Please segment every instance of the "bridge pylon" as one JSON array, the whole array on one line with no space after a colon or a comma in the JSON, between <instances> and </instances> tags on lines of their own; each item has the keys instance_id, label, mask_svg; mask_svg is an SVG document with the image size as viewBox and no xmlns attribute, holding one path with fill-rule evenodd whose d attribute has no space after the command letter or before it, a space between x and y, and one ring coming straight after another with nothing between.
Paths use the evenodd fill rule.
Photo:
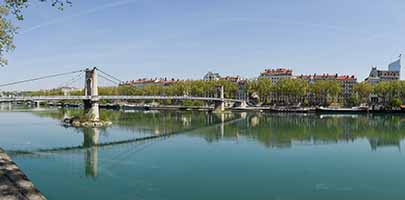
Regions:
<instances>
[{"instance_id":1,"label":"bridge pylon","mask_svg":"<svg viewBox=\"0 0 405 200\"><path fill-rule=\"evenodd\" d=\"M225 107L224 92L224 88L221 84L220 86L217 86L217 98L218 98L222 99L220 101L216 101L215 104L215 111L219 112L223 112L225 111Z\"/></svg>"},{"instance_id":2,"label":"bridge pylon","mask_svg":"<svg viewBox=\"0 0 405 200\"><path fill-rule=\"evenodd\" d=\"M97 70L98 69L94 67L93 69L86 69L85 72L85 89L84 87L85 96L88 98L84 100L84 112L88 119L95 122L100 120L99 109L98 85Z\"/></svg>"}]
</instances>

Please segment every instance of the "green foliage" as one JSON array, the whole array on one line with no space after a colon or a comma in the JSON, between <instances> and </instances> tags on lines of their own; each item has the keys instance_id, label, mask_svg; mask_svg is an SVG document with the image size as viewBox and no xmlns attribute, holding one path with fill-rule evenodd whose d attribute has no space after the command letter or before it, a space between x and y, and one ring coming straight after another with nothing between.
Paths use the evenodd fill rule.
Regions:
<instances>
[{"instance_id":1,"label":"green foliage","mask_svg":"<svg viewBox=\"0 0 405 200\"><path fill-rule=\"evenodd\" d=\"M393 108L397 108L401 106L402 104L402 100L399 98L393 98L390 102L390 106Z\"/></svg>"},{"instance_id":2,"label":"green foliage","mask_svg":"<svg viewBox=\"0 0 405 200\"><path fill-rule=\"evenodd\" d=\"M320 80L310 85L309 90L312 94L313 94L319 99L323 99L323 104L326 105L337 102L337 97L341 92L342 89L340 84L338 81L324 80Z\"/></svg>"},{"instance_id":3,"label":"green foliage","mask_svg":"<svg viewBox=\"0 0 405 200\"><path fill-rule=\"evenodd\" d=\"M8 52L14 49L15 47L14 43L13 42L17 29L8 18L9 13L9 9L8 9L4 6L0 6L0 66L2 66L7 65L7 61L4 57L4 53Z\"/></svg>"},{"instance_id":4,"label":"green foliage","mask_svg":"<svg viewBox=\"0 0 405 200\"><path fill-rule=\"evenodd\" d=\"M21 93L25 96L59 96L63 95L63 91L60 89L52 89L50 90L31 91L28 91Z\"/></svg>"},{"instance_id":5,"label":"green foliage","mask_svg":"<svg viewBox=\"0 0 405 200\"><path fill-rule=\"evenodd\" d=\"M360 104L361 102L360 97L359 99L359 95L354 94L350 96L349 101L349 105L351 106L355 106Z\"/></svg>"},{"instance_id":6,"label":"green foliage","mask_svg":"<svg viewBox=\"0 0 405 200\"><path fill-rule=\"evenodd\" d=\"M382 99L382 104L385 106L392 106L391 102L392 103L394 99L398 99L400 100L405 99L405 81L384 81L386 82L381 82L376 85L375 85L373 90L376 95ZM394 100L398 103L400 101Z\"/></svg>"},{"instance_id":7,"label":"green foliage","mask_svg":"<svg viewBox=\"0 0 405 200\"><path fill-rule=\"evenodd\" d=\"M273 91L275 92L277 96L282 96L286 99L287 103L287 104L301 102L304 96L306 96L308 89L308 85L307 81L300 79L280 79L274 87Z\"/></svg>"},{"instance_id":8,"label":"green foliage","mask_svg":"<svg viewBox=\"0 0 405 200\"><path fill-rule=\"evenodd\" d=\"M22 14L23 9L27 8L29 4L30 1L28 0L4 0L3 2L3 6L11 11L12 14L15 15L18 20L23 20L24 18L24 16ZM63 10L66 5L72 5L72 2L68 0L37 0L40 2L50 2L50 4L54 7L58 8L59 10Z\"/></svg>"},{"instance_id":9,"label":"green foliage","mask_svg":"<svg viewBox=\"0 0 405 200\"><path fill-rule=\"evenodd\" d=\"M359 102L357 103L367 103L370 95L373 91L373 86L366 82L364 82L354 85L353 90L355 92L358 94L358 98Z\"/></svg>"},{"instance_id":10,"label":"green foliage","mask_svg":"<svg viewBox=\"0 0 405 200\"><path fill-rule=\"evenodd\" d=\"M259 96L261 101L265 103L267 103L268 100L270 96L270 94L273 88L272 86L272 82L270 79L262 77L263 78L259 78L255 84L255 91Z\"/></svg>"},{"instance_id":11,"label":"green foliage","mask_svg":"<svg viewBox=\"0 0 405 200\"><path fill-rule=\"evenodd\" d=\"M4 54L16 48L13 42L15 36L17 32L17 27L13 25L12 21L12 17L9 16L10 12L18 20L23 20L24 18L22 14L23 9L28 7L29 0L4 0L0 6L0 66L7 65L7 59L4 58ZM61 10L67 5L71 5L71 2L68 0L51 0L50 2L52 6L56 7ZM38 0L41 2L47 2L47 0Z\"/></svg>"}]
</instances>

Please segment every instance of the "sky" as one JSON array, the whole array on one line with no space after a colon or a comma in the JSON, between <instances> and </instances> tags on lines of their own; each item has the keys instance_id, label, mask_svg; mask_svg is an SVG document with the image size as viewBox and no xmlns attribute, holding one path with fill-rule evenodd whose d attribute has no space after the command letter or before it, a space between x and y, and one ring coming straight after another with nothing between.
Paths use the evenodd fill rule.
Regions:
<instances>
[{"instance_id":1,"label":"sky","mask_svg":"<svg viewBox=\"0 0 405 200\"><path fill-rule=\"evenodd\" d=\"M368 74L373 64L384 70L389 63L395 60L400 53L405 53L405 0L248 0L93 0L72 0L73 5L60 11L46 4L31 0L31 4L24 12L25 21L16 22L20 29L15 39L16 49L8 55L9 65L0 69L0 83L4 83L61 72L66 72L96 66L124 80L143 78L164 77L186 79L200 79L208 71L218 72L222 75L239 75L245 78L255 78L266 68L288 67L298 75L303 74L324 73L355 74L361 82ZM72 78L73 76L35 82L1 89L15 90L53 88ZM78 83L77 87L84 84Z\"/></svg>"}]
</instances>

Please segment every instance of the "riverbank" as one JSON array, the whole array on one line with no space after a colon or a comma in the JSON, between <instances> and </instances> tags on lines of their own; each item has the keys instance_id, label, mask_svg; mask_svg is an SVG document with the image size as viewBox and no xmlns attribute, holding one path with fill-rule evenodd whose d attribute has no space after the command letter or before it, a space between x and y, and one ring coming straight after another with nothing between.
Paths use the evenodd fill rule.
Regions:
<instances>
[{"instance_id":1,"label":"riverbank","mask_svg":"<svg viewBox=\"0 0 405 200\"><path fill-rule=\"evenodd\" d=\"M39 191L27 177L11 159L1 148L0 151L0 200L47 200Z\"/></svg>"}]
</instances>

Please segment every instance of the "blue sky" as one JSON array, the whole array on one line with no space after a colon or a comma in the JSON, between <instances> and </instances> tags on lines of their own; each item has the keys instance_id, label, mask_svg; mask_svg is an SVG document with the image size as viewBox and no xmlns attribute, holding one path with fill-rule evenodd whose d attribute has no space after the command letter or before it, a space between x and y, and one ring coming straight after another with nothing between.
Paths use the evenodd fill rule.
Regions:
<instances>
[{"instance_id":1,"label":"blue sky","mask_svg":"<svg viewBox=\"0 0 405 200\"><path fill-rule=\"evenodd\" d=\"M320 73L332 73L355 74L361 81L368 75L371 65L377 65L383 69L401 53L405 53L405 1L400 0L248 0L98 0L72 0L74 5L61 12L45 4L33 2L25 12L25 20L17 23L20 27L20 34L16 36L16 48L9 56L9 66L0 69L0 83L59 72L64 72L91 66L98 66L124 80L148 77L200 78L208 71L216 71L223 75L240 75L247 78L255 77L266 68L275 67L287 67L293 69L295 74ZM65 79L53 79L6 89L57 88Z\"/></svg>"}]
</instances>

